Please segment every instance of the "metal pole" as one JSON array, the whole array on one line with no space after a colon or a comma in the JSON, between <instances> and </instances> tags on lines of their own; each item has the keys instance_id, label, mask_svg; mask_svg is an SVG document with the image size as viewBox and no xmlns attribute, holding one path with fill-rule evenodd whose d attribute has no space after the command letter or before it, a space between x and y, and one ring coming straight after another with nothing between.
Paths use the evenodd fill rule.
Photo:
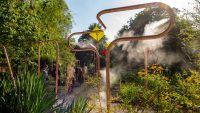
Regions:
<instances>
[{"instance_id":1,"label":"metal pole","mask_svg":"<svg viewBox=\"0 0 200 113\"><path fill-rule=\"evenodd\" d=\"M148 74L148 50L149 49L145 48L144 53L144 61L145 73L146 78ZM147 79L145 82L145 88L147 88L148 82L147 84Z\"/></svg>"},{"instance_id":2,"label":"metal pole","mask_svg":"<svg viewBox=\"0 0 200 113\"><path fill-rule=\"evenodd\" d=\"M124 11L137 9L146 8L154 7L158 7L164 10L166 10L170 17L169 24L166 30L159 34L155 35L146 36L140 37L123 37L116 39L108 46L106 56L106 76L107 90L106 88L107 94L107 112L110 113L110 81L110 74L109 76L110 68L110 51L111 47L117 43L118 42L124 41L139 40L143 40L156 39L161 37L165 35L171 30L173 25L175 21L175 15L172 9L167 5L163 3L157 2L152 3L142 4L129 6L116 8L108 9L101 11L97 14L97 19L102 26L106 29L106 27L104 23L103 22L100 17L101 15L111 13Z\"/></svg>"},{"instance_id":3,"label":"metal pole","mask_svg":"<svg viewBox=\"0 0 200 113\"><path fill-rule=\"evenodd\" d=\"M48 43L49 42L54 44L55 42L56 44L56 80L55 87L56 91L55 89L56 96L58 93L58 81L59 75L58 77L59 72L58 74L59 68L59 45L57 41L55 40L46 40L48 41L43 41L37 42L38 46L38 77L40 77L40 56L41 58L40 53L41 50L40 49L40 44L43 43Z\"/></svg>"},{"instance_id":4,"label":"metal pole","mask_svg":"<svg viewBox=\"0 0 200 113\"><path fill-rule=\"evenodd\" d=\"M146 48L144 51L144 63L145 71L145 75L149 74L148 73L148 50Z\"/></svg>"},{"instance_id":5,"label":"metal pole","mask_svg":"<svg viewBox=\"0 0 200 113\"><path fill-rule=\"evenodd\" d=\"M107 104L107 113L110 113L110 103L111 105L110 98L110 74L109 76L110 70L110 50L109 45L106 52L106 90L107 100L106 98Z\"/></svg>"},{"instance_id":6,"label":"metal pole","mask_svg":"<svg viewBox=\"0 0 200 113\"><path fill-rule=\"evenodd\" d=\"M9 58L6 47L4 46L2 46L4 51L5 57L6 55L6 59L9 69L9 73L10 71L11 78L13 81L14 88L16 89L16 84L15 80L11 66Z\"/></svg>"},{"instance_id":7,"label":"metal pole","mask_svg":"<svg viewBox=\"0 0 200 113\"><path fill-rule=\"evenodd\" d=\"M58 93L58 86L59 72L59 45L57 41L56 44L56 96Z\"/></svg>"},{"instance_id":8,"label":"metal pole","mask_svg":"<svg viewBox=\"0 0 200 113\"><path fill-rule=\"evenodd\" d=\"M73 36L76 35L86 34L93 33L103 32L103 30L97 30L93 31L88 31L80 32L76 32L71 34L67 37L68 47L72 49L74 48L70 45L70 41Z\"/></svg>"}]
</instances>

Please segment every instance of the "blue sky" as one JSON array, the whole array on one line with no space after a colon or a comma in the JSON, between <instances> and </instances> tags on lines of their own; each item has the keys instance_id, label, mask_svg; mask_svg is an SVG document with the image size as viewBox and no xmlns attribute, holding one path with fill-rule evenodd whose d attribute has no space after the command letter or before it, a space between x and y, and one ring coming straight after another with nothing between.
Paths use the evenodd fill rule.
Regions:
<instances>
[{"instance_id":1,"label":"blue sky","mask_svg":"<svg viewBox=\"0 0 200 113\"><path fill-rule=\"evenodd\" d=\"M167 4L172 7L175 7L181 9L185 8L186 9L192 10L192 9L194 5L194 0L65 0L68 5L70 10L73 17L73 27L71 33L76 32L83 31L88 29L88 27L91 23L98 22L96 19L96 14L100 11L105 9L119 7L137 4L153 2L162 2ZM109 39L110 40L112 40L116 34L119 29L120 29L122 25L126 24L126 23L130 17L133 17L136 12L137 11L128 11L130 12L126 12L113 14L106 15L102 17L103 21L105 22L108 27L106 28L109 29L105 31L105 33Z\"/></svg>"},{"instance_id":2,"label":"blue sky","mask_svg":"<svg viewBox=\"0 0 200 113\"><path fill-rule=\"evenodd\" d=\"M80 31L87 29L90 24L98 21L96 19L96 14L100 11L104 9L111 8L115 6L115 4L114 4L116 0L107 0L110 2L106 2L106 0L70 0L66 0L66 1L73 16L74 22L73 24L74 26L72 30L73 32Z\"/></svg>"}]
</instances>

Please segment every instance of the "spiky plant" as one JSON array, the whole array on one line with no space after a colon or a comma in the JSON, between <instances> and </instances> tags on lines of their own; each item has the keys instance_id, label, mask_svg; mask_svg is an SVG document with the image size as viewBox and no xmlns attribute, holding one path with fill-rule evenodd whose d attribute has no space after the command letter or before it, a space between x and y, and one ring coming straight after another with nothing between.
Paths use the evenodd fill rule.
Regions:
<instances>
[{"instance_id":1,"label":"spiky plant","mask_svg":"<svg viewBox=\"0 0 200 113\"><path fill-rule=\"evenodd\" d=\"M48 112L53 110L53 107L52 107L56 101L55 97L53 94L53 92L47 90L44 86L43 80L42 79L38 79L37 74L33 73L27 73L27 75L20 75L20 76L16 78L16 89L13 88L12 81L7 77L5 77L9 75L3 75L0 84L0 94L1 92L0 101L0 113L48 113Z\"/></svg>"},{"instance_id":2,"label":"spiky plant","mask_svg":"<svg viewBox=\"0 0 200 113\"><path fill-rule=\"evenodd\" d=\"M75 99L66 106L64 107L66 108L61 109L58 111L56 112L61 113L90 113L88 112L92 111L87 109L88 104L87 103L87 99L83 98L84 97L80 97L76 99Z\"/></svg>"}]
</instances>

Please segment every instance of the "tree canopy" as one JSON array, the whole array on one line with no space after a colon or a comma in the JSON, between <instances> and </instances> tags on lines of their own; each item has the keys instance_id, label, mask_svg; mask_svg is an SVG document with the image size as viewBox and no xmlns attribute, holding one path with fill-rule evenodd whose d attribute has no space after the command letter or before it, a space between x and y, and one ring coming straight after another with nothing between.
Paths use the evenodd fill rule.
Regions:
<instances>
[{"instance_id":1,"label":"tree canopy","mask_svg":"<svg viewBox=\"0 0 200 113\"><path fill-rule=\"evenodd\" d=\"M69 32L72 27L72 17L67 5L64 0L9 0L0 1L0 24L1 22L0 31L0 44L4 45L8 48L9 54L12 60L14 65L18 65L25 61L25 59L29 61L32 59L36 58L37 50L37 46L38 46L36 42L41 41L50 40L54 40L62 42ZM41 52L42 56L48 55L48 57L53 58L55 55L55 43L42 44ZM61 49L61 53L65 52L67 54L64 59L67 59L73 56L69 51L69 49L65 50ZM59 46L62 47L64 46Z\"/></svg>"}]
</instances>

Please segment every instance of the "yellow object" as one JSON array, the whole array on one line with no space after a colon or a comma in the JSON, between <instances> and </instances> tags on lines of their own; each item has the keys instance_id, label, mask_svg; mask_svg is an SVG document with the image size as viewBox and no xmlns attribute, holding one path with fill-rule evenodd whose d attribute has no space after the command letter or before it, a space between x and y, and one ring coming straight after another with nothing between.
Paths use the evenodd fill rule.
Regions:
<instances>
[{"instance_id":1,"label":"yellow object","mask_svg":"<svg viewBox=\"0 0 200 113\"><path fill-rule=\"evenodd\" d=\"M89 34L90 36L98 42L104 37L104 32L102 31L94 33L92 33ZM101 29L97 26L92 30L95 31L99 30Z\"/></svg>"},{"instance_id":2,"label":"yellow object","mask_svg":"<svg viewBox=\"0 0 200 113\"><path fill-rule=\"evenodd\" d=\"M105 44L105 48L107 48L110 44L112 42L108 42Z\"/></svg>"}]
</instances>

